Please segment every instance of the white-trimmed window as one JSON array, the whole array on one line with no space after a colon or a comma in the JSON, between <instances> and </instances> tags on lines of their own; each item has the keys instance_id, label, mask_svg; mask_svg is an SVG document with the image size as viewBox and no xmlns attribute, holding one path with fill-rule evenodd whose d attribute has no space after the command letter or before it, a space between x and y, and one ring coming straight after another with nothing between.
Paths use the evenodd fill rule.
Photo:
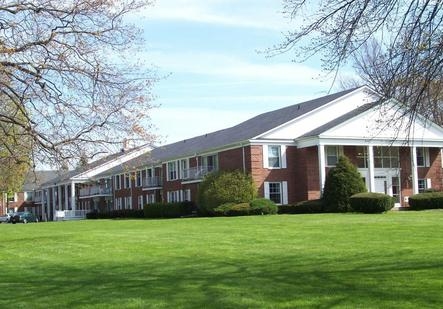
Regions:
<instances>
[{"instance_id":1,"label":"white-trimmed window","mask_svg":"<svg viewBox=\"0 0 443 309\"><path fill-rule=\"evenodd\" d=\"M121 175L115 175L114 177L115 189L117 190L121 189Z\"/></svg>"},{"instance_id":2,"label":"white-trimmed window","mask_svg":"<svg viewBox=\"0 0 443 309\"><path fill-rule=\"evenodd\" d=\"M131 188L131 178L129 173L125 173L127 174L124 174L124 188Z\"/></svg>"},{"instance_id":3,"label":"white-trimmed window","mask_svg":"<svg viewBox=\"0 0 443 309\"><path fill-rule=\"evenodd\" d=\"M172 161L167 163L167 171L168 179L169 181L173 180L177 180L178 179L177 166L177 161Z\"/></svg>"},{"instance_id":4,"label":"white-trimmed window","mask_svg":"<svg viewBox=\"0 0 443 309\"><path fill-rule=\"evenodd\" d=\"M427 179L418 179L418 189L419 193L422 193L426 191L424 190L430 189L432 188L431 179L429 178L425 178Z\"/></svg>"},{"instance_id":5,"label":"white-trimmed window","mask_svg":"<svg viewBox=\"0 0 443 309\"><path fill-rule=\"evenodd\" d=\"M418 147L416 148L416 152L417 166L420 167L429 167L430 165L429 148L425 147Z\"/></svg>"},{"instance_id":6,"label":"white-trimmed window","mask_svg":"<svg viewBox=\"0 0 443 309\"><path fill-rule=\"evenodd\" d=\"M122 199L123 198L119 197L115 199L115 209L118 210L122 209Z\"/></svg>"},{"instance_id":7,"label":"white-trimmed window","mask_svg":"<svg viewBox=\"0 0 443 309\"><path fill-rule=\"evenodd\" d=\"M143 195L139 195L138 198L138 209L143 209Z\"/></svg>"},{"instance_id":8,"label":"white-trimmed window","mask_svg":"<svg viewBox=\"0 0 443 309\"><path fill-rule=\"evenodd\" d=\"M155 194L146 194L146 200L147 204L151 204L155 203Z\"/></svg>"},{"instance_id":9,"label":"white-trimmed window","mask_svg":"<svg viewBox=\"0 0 443 309\"><path fill-rule=\"evenodd\" d=\"M288 195L287 184L286 180L281 182L265 182L264 184L265 198L267 198L273 201L277 204L287 204L288 202Z\"/></svg>"},{"instance_id":10,"label":"white-trimmed window","mask_svg":"<svg viewBox=\"0 0 443 309\"><path fill-rule=\"evenodd\" d=\"M374 167L377 168L398 168L399 166L399 147L377 146L375 147L374 148Z\"/></svg>"},{"instance_id":11,"label":"white-trimmed window","mask_svg":"<svg viewBox=\"0 0 443 309\"><path fill-rule=\"evenodd\" d=\"M187 190L182 190L181 193L181 201L191 201L191 190L189 189L185 189Z\"/></svg>"},{"instance_id":12,"label":"white-trimmed window","mask_svg":"<svg viewBox=\"0 0 443 309\"><path fill-rule=\"evenodd\" d=\"M170 203L179 202L180 200L180 191L168 191L167 194L167 202Z\"/></svg>"},{"instance_id":13,"label":"white-trimmed window","mask_svg":"<svg viewBox=\"0 0 443 309\"><path fill-rule=\"evenodd\" d=\"M343 153L343 150L341 146L334 146L328 145L330 146L325 146L326 164L328 166L336 166L337 163L339 158Z\"/></svg>"},{"instance_id":14,"label":"white-trimmed window","mask_svg":"<svg viewBox=\"0 0 443 309\"><path fill-rule=\"evenodd\" d=\"M142 171L140 170L141 171L136 171L136 187L141 187L142 185Z\"/></svg>"},{"instance_id":15,"label":"white-trimmed window","mask_svg":"<svg viewBox=\"0 0 443 309\"><path fill-rule=\"evenodd\" d=\"M214 155L204 156L202 159L204 169L205 168L207 168L208 173L209 172L213 171L218 170L218 157L215 153Z\"/></svg>"},{"instance_id":16,"label":"white-trimmed window","mask_svg":"<svg viewBox=\"0 0 443 309\"><path fill-rule=\"evenodd\" d=\"M125 205L124 209L132 209L132 197L125 197L124 200Z\"/></svg>"},{"instance_id":17,"label":"white-trimmed window","mask_svg":"<svg viewBox=\"0 0 443 309\"><path fill-rule=\"evenodd\" d=\"M286 146L284 145L263 145L263 162L264 168L274 169L285 168L287 167L286 158Z\"/></svg>"},{"instance_id":18,"label":"white-trimmed window","mask_svg":"<svg viewBox=\"0 0 443 309\"><path fill-rule=\"evenodd\" d=\"M181 179L185 179L189 178L189 172L188 174L189 164L189 159L184 159L180 160L180 175Z\"/></svg>"}]
</instances>

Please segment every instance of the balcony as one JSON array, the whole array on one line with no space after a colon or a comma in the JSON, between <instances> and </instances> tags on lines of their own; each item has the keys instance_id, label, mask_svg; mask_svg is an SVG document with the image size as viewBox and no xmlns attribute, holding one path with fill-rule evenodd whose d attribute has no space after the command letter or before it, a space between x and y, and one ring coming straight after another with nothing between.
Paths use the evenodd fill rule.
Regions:
<instances>
[{"instance_id":1,"label":"balcony","mask_svg":"<svg viewBox=\"0 0 443 309\"><path fill-rule=\"evenodd\" d=\"M147 188L162 187L163 183L163 182L162 178L158 176L153 176L155 177L147 177L143 179L143 188Z\"/></svg>"},{"instance_id":2,"label":"balcony","mask_svg":"<svg viewBox=\"0 0 443 309\"><path fill-rule=\"evenodd\" d=\"M191 180L199 180L203 179L206 175L212 172L217 171L217 168L213 166L201 166L197 167L194 167L189 169L183 170L183 179L184 181Z\"/></svg>"},{"instance_id":3,"label":"balcony","mask_svg":"<svg viewBox=\"0 0 443 309\"><path fill-rule=\"evenodd\" d=\"M81 188L79 197L82 198L92 197L103 196L112 196L112 188L108 187L98 186L91 186L89 187Z\"/></svg>"}]
</instances>

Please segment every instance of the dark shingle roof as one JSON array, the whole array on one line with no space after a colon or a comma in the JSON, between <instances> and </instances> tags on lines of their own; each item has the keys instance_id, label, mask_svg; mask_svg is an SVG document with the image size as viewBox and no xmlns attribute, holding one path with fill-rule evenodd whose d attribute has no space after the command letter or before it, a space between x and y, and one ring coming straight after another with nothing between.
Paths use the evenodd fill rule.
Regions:
<instances>
[{"instance_id":1,"label":"dark shingle roof","mask_svg":"<svg viewBox=\"0 0 443 309\"><path fill-rule=\"evenodd\" d=\"M58 176L58 172L56 171L50 170L47 170L43 171L31 171L27 174L23 187L23 191L26 192L32 191L37 188L44 183L50 182L51 180L56 178Z\"/></svg>"},{"instance_id":2,"label":"dark shingle roof","mask_svg":"<svg viewBox=\"0 0 443 309\"><path fill-rule=\"evenodd\" d=\"M328 95L301 103L286 107L276 110L261 114L232 127L213 132L155 148L150 153L144 154L134 159L127 162L121 166L117 166L97 176L110 175L122 172L126 169L133 170L139 167L165 161L176 158L190 156L207 151L242 142L247 141L301 116L352 92L361 87L355 88Z\"/></svg>"}]
</instances>

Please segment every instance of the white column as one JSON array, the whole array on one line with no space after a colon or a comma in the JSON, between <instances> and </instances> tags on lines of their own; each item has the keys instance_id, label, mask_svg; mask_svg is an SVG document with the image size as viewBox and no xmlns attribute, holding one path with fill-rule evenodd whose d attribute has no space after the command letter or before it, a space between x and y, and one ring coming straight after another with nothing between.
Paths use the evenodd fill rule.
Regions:
<instances>
[{"instance_id":1,"label":"white column","mask_svg":"<svg viewBox=\"0 0 443 309\"><path fill-rule=\"evenodd\" d=\"M62 199L62 187L60 184L57 188L58 192L57 194L58 202L58 208L59 210L63 210Z\"/></svg>"},{"instance_id":2,"label":"white column","mask_svg":"<svg viewBox=\"0 0 443 309\"><path fill-rule=\"evenodd\" d=\"M318 150L319 170L320 189L321 197L323 194L323 190L326 178L326 166L325 149L324 145L318 145Z\"/></svg>"},{"instance_id":3,"label":"white column","mask_svg":"<svg viewBox=\"0 0 443 309\"><path fill-rule=\"evenodd\" d=\"M65 197L65 207L63 207L67 210L69 209L69 205L68 202L69 204L68 196L69 198L68 185L64 185Z\"/></svg>"},{"instance_id":4,"label":"white column","mask_svg":"<svg viewBox=\"0 0 443 309\"><path fill-rule=\"evenodd\" d=\"M75 191L75 183L73 182L71 182L71 208L72 210L76 210L76 206Z\"/></svg>"},{"instance_id":5,"label":"white column","mask_svg":"<svg viewBox=\"0 0 443 309\"><path fill-rule=\"evenodd\" d=\"M55 221L56 209L56 192L57 186L53 186L51 190L52 194L52 221Z\"/></svg>"},{"instance_id":6,"label":"white column","mask_svg":"<svg viewBox=\"0 0 443 309\"><path fill-rule=\"evenodd\" d=\"M45 204L46 200L45 197L45 191L43 188L41 191L41 204L42 202L41 207L42 221L46 221Z\"/></svg>"},{"instance_id":7,"label":"white column","mask_svg":"<svg viewBox=\"0 0 443 309\"><path fill-rule=\"evenodd\" d=\"M369 188L369 192L374 192L375 190L375 176L374 159L373 146L368 146L368 166Z\"/></svg>"},{"instance_id":8,"label":"white column","mask_svg":"<svg viewBox=\"0 0 443 309\"><path fill-rule=\"evenodd\" d=\"M417 194L419 193L418 184L418 180L417 161L417 155L416 146L412 146L414 147L411 147L411 162L412 178L412 182L413 194Z\"/></svg>"}]
</instances>

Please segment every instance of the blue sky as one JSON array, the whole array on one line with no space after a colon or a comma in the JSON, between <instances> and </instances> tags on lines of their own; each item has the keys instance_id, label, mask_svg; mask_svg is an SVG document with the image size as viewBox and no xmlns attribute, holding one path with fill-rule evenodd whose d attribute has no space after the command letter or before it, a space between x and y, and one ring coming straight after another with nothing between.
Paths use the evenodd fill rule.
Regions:
<instances>
[{"instance_id":1,"label":"blue sky","mask_svg":"<svg viewBox=\"0 0 443 309\"><path fill-rule=\"evenodd\" d=\"M322 74L319 61L312 59L302 64L291 61L294 54L286 54L270 57L260 52L280 42L284 31L289 29L288 19L283 16L281 2L277 0L157 0L155 4L142 13L141 25L146 43L142 56L144 61L157 67L159 74L166 77L156 84L153 90L159 107L151 112L152 123L158 128L154 133L163 136L159 140L160 144L170 143L232 126L258 114L327 94L333 83Z\"/></svg>"}]
</instances>

